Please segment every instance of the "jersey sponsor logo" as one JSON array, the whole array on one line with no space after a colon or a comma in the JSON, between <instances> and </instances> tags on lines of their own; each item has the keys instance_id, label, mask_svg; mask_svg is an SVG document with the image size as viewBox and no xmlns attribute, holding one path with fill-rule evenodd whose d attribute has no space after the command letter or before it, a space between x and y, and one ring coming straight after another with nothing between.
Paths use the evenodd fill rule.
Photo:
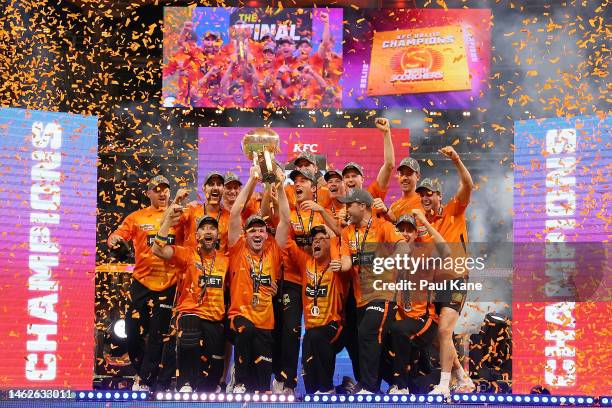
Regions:
<instances>
[{"instance_id":1,"label":"jersey sponsor logo","mask_svg":"<svg viewBox=\"0 0 612 408\"><path fill-rule=\"evenodd\" d=\"M270 275L263 275L259 276L255 273L251 272L250 276L253 281L257 281L261 285L267 286L271 286L271 283L272 279Z\"/></svg>"},{"instance_id":2,"label":"jersey sponsor logo","mask_svg":"<svg viewBox=\"0 0 612 408\"><path fill-rule=\"evenodd\" d=\"M295 237L296 246L297 245L300 247L312 246L312 237L310 236L299 235Z\"/></svg>"},{"instance_id":3,"label":"jersey sponsor logo","mask_svg":"<svg viewBox=\"0 0 612 408\"><path fill-rule=\"evenodd\" d=\"M385 309L381 307L377 306L368 306L366 309L366 311L370 310L377 311L383 313L385 312Z\"/></svg>"},{"instance_id":4,"label":"jersey sponsor logo","mask_svg":"<svg viewBox=\"0 0 612 408\"><path fill-rule=\"evenodd\" d=\"M199 287L203 287L205 286L211 288L222 288L222 278L221 276L209 275L203 276L205 275L200 275L198 279L198 285Z\"/></svg>"},{"instance_id":5,"label":"jersey sponsor logo","mask_svg":"<svg viewBox=\"0 0 612 408\"><path fill-rule=\"evenodd\" d=\"M146 232L147 231L151 231L155 229L155 225L151 224L141 224L137 226L141 229L141 230Z\"/></svg>"},{"instance_id":6,"label":"jersey sponsor logo","mask_svg":"<svg viewBox=\"0 0 612 408\"><path fill-rule=\"evenodd\" d=\"M373 265L376 254L373 252L364 252L359 255L359 256L356 254L352 254L352 261L354 266L365 265Z\"/></svg>"},{"instance_id":7,"label":"jersey sponsor logo","mask_svg":"<svg viewBox=\"0 0 612 408\"><path fill-rule=\"evenodd\" d=\"M147 245L152 248L156 235L147 235ZM167 243L169 245L174 245L175 243L175 236L171 234L169 234Z\"/></svg>"},{"instance_id":8,"label":"jersey sponsor logo","mask_svg":"<svg viewBox=\"0 0 612 408\"><path fill-rule=\"evenodd\" d=\"M314 298L315 292L315 287L308 283L305 289L306 296L310 298ZM320 286L318 291L317 293L317 297L327 297L328 293L328 286L326 285L324 286Z\"/></svg>"}]
</instances>

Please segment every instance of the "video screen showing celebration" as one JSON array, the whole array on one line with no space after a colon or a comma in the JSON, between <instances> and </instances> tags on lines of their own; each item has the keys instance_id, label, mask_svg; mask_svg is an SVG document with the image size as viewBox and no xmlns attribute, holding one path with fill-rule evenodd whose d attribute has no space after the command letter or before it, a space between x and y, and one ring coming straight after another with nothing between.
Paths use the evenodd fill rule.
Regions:
<instances>
[{"instance_id":1,"label":"video screen showing celebration","mask_svg":"<svg viewBox=\"0 0 612 408\"><path fill-rule=\"evenodd\" d=\"M275 9L203 7L187 8L168 8L164 9L163 81L162 94L164 106L176 106L212 108L338 108L342 106L342 69L343 9Z\"/></svg>"},{"instance_id":2,"label":"video screen showing celebration","mask_svg":"<svg viewBox=\"0 0 612 408\"><path fill-rule=\"evenodd\" d=\"M491 11L486 9L454 10L398 9L381 10L349 10L345 16L351 27L351 36L346 36L344 62L343 89L343 104L345 108L372 108L376 109L404 107L418 108L459 109L487 105L490 58L490 31Z\"/></svg>"}]
</instances>

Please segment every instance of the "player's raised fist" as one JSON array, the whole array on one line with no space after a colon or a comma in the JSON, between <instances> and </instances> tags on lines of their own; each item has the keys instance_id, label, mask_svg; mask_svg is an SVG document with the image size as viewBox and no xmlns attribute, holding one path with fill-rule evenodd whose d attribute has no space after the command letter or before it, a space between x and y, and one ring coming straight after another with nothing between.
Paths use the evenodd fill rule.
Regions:
<instances>
[{"instance_id":1,"label":"player's raised fist","mask_svg":"<svg viewBox=\"0 0 612 408\"><path fill-rule=\"evenodd\" d=\"M420 222L423 223L424 219L425 221L426 219L425 215L422 209L415 208L413 209L412 210L412 214L415 219Z\"/></svg>"},{"instance_id":2,"label":"player's raised fist","mask_svg":"<svg viewBox=\"0 0 612 408\"><path fill-rule=\"evenodd\" d=\"M387 118L376 118L375 123L377 128L383 132L386 132L384 133L390 132L390 126L389 122Z\"/></svg>"},{"instance_id":3,"label":"player's raised fist","mask_svg":"<svg viewBox=\"0 0 612 408\"><path fill-rule=\"evenodd\" d=\"M255 179L256 181L260 181L261 179L261 175L262 173L259 165L252 165L250 169L250 177Z\"/></svg>"},{"instance_id":4,"label":"player's raised fist","mask_svg":"<svg viewBox=\"0 0 612 408\"><path fill-rule=\"evenodd\" d=\"M447 146L440 149L439 148L438 152L449 158L454 161L459 160L459 156L458 154L452 146Z\"/></svg>"},{"instance_id":5,"label":"player's raised fist","mask_svg":"<svg viewBox=\"0 0 612 408\"><path fill-rule=\"evenodd\" d=\"M173 201L173 204L182 204L183 201L188 197L190 190L188 189L180 188L177 192L175 197Z\"/></svg>"}]
</instances>

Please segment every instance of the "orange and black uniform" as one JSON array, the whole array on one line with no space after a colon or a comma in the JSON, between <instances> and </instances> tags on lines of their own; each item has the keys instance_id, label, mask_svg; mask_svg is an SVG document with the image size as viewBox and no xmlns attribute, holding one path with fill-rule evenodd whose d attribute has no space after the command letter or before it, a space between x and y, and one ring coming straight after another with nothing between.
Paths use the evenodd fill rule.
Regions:
<instances>
[{"instance_id":1,"label":"orange and black uniform","mask_svg":"<svg viewBox=\"0 0 612 408\"><path fill-rule=\"evenodd\" d=\"M327 209L331 204L331 198L328 188L324 187L317 186L316 188L313 188L313 200L323 207ZM296 209L297 201L295 190L295 186L292 184L285 186L285 190L291 211Z\"/></svg>"},{"instance_id":2,"label":"orange and black uniform","mask_svg":"<svg viewBox=\"0 0 612 408\"><path fill-rule=\"evenodd\" d=\"M468 241L465 212L469 203L461 203L456 196L452 198L445 206L441 207L437 214L434 215L432 225L443 237L450 247L452 257L465 257L467 250L466 245ZM447 290L443 291L437 291L435 297L437 302L435 302L438 312L444 307L448 307L459 312L462 310L467 296L467 290ZM435 280L456 280L460 282L466 282L468 278L467 272L461 275L457 274L453 272L437 276Z\"/></svg>"},{"instance_id":3,"label":"orange and black uniform","mask_svg":"<svg viewBox=\"0 0 612 408\"><path fill-rule=\"evenodd\" d=\"M200 219L206 215L213 217L218 221L219 245L218 249L224 253L227 253L227 243L229 220L230 212L220 205L220 211L207 213L205 204L200 204L196 206L189 206L181 217L180 224L183 228L184 232L184 246L193 248L197 247L196 235L197 225Z\"/></svg>"},{"instance_id":4,"label":"orange and black uniform","mask_svg":"<svg viewBox=\"0 0 612 408\"><path fill-rule=\"evenodd\" d=\"M392 359L393 375L391 379L392 385L396 385L400 390L409 387L408 381L419 355L420 350L426 349L433 341L436 336L438 319L432 299L433 295L429 290L406 290L398 292L396 320L389 325L390 345L389 353ZM413 274L403 274L404 278L415 283L417 288L421 280L433 281L434 271L426 270L420 270ZM430 253L432 243L419 246L417 253L411 255L418 258L422 252Z\"/></svg>"},{"instance_id":5,"label":"orange and black uniform","mask_svg":"<svg viewBox=\"0 0 612 408\"><path fill-rule=\"evenodd\" d=\"M249 391L269 391L270 379L272 372L272 351L273 347L272 332L274 325L273 298L272 281L279 280L282 251L272 236L264 244L263 252L259 255L253 252L248 246L243 235L234 245L229 248L230 266L230 308L228 314L235 347L235 376L237 384L244 384Z\"/></svg>"},{"instance_id":6,"label":"orange and black uniform","mask_svg":"<svg viewBox=\"0 0 612 408\"><path fill-rule=\"evenodd\" d=\"M277 381L284 382L284 386L288 388L295 388L297 384L297 370L299 355L302 313L302 281L301 264L289 249L295 246L298 252L305 253L310 253L310 231L313 227L326 224L320 213L312 211L303 211L295 209L290 212L290 222L291 226L288 241L291 245L283 251L283 279L280 291L279 301L275 303L276 323L274 333L275 342L273 364L273 371Z\"/></svg>"},{"instance_id":7,"label":"orange and black uniform","mask_svg":"<svg viewBox=\"0 0 612 408\"><path fill-rule=\"evenodd\" d=\"M170 323L174 301L177 268L157 257L153 254L151 249L155 237L159 230L165 210L149 207L134 212L127 216L114 234L120 236L126 241L132 241L134 245L136 262L133 273L133 279L130 288L130 300L126 317L126 331L130 360L141 379L141 384L151 386L155 385L159 372L159 366L162 356L163 338L169 331ZM176 236L180 236L180 232L171 227L167 241L174 245Z\"/></svg>"},{"instance_id":8,"label":"orange and black uniform","mask_svg":"<svg viewBox=\"0 0 612 408\"><path fill-rule=\"evenodd\" d=\"M311 394L318 391L325 392L333 390L333 377L337 352L341 349L339 339L342 329L342 319L344 299L347 289L345 282L342 278L342 272L334 272L329 269L329 265L317 265L313 257L300 250L294 242L290 241L287 248L289 252L298 262L303 281L302 297L304 317L306 329L302 345L302 364L305 388L307 393ZM339 242L337 238L332 238L330 244L330 259L339 259Z\"/></svg>"},{"instance_id":9,"label":"orange and black uniform","mask_svg":"<svg viewBox=\"0 0 612 408\"><path fill-rule=\"evenodd\" d=\"M191 247L175 246L173 255L169 262L181 269L177 284L177 303L175 310L178 315L177 357L178 369L177 388L179 389L188 382L195 391L214 392L220 381L223 370L224 347L225 343L224 328L225 309L224 292L229 261L228 257L219 250L208 256L201 256L196 249Z\"/></svg>"},{"instance_id":10,"label":"orange and black uniform","mask_svg":"<svg viewBox=\"0 0 612 408\"><path fill-rule=\"evenodd\" d=\"M404 240L403 236L396 230L394 225L385 220L372 216L366 226L349 225L342 230L341 256L351 256L353 260L352 275L352 286L356 300L357 312L357 327L360 380L360 386L372 392L378 392L380 385L380 365L382 361L383 345L386 338L388 324L395 319L395 293L391 291L375 290L373 281L394 282L396 278L394 271L385 271L379 275L375 275L372 270L372 262L374 257L383 257L391 255L397 243Z\"/></svg>"}]
</instances>

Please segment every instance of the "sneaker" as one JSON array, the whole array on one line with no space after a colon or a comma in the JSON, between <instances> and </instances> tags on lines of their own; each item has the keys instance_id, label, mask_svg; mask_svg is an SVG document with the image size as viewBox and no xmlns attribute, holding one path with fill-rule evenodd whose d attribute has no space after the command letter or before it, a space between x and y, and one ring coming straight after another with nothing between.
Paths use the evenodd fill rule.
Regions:
<instances>
[{"instance_id":1,"label":"sneaker","mask_svg":"<svg viewBox=\"0 0 612 408\"><path fill-rule=\"evenodd\" d=\"M456 382L455 386L453 391L459 393L473 393L476 389L476 387L471 378L467 377L465 377Z\"/></svg>"},{"instance_id":2,"label":"sneaker","mask_svg":"<svg viewBox=\"0 0 612 408\"><path fill-rule=\"evenodd\" d=\"M347 376L343 376L342 383L335 388L335 392L338 394L353 394L355 390L356 384L356 383L351 377Z\"/></svg>"},{"instance_id":3,"label":"sneaker","mask_svg":"<svg viewBox=\"0 0 612 408\"><path fill-rule=\"evenodd\" d=\"M284 392L284 382L278 381L273 377L271 390L273 394L283 394Z\"/></svg>"},{"instance_id":4,"label":"sneaker","mask_svg":"<svg viewBox=\"0 0 612 408\"><path fill-rule=\"evenodd\" d=\"M361 389L354 394L363 395L373 395L374 393L364 388Z\"/></svg>"},{"instance_id":5,"label":"sneaker","mask_svg":"<svg viewBox=\"0 0 612 408\"><path fill-rule=\"evenodd\" d=\"M393 395L406 395L410 394L409 390L408 388L404 388L400 389L397 385L393 385L389 388L388 393L388 394Z\"/></svg>"},{"instance_id":6,"label":"sneaker","mask_svg":"<svg viewBox=\"0 0 612 408\"><path fill-rule=\"evenodd\" d=\"M246 393L246 389L245 385L241 384L238 384L233 387L233 391L232 392L236 394L242 394Z\"/></svg>"},{"instance_id":7,"label":"sneaker","mask_svg":"<svg viewBox=\"0 0 612 408\"><path fill-rule=\"evenodd\" d=\"M450 398L450 389L447 387L443 387L438 384L433 388L434 389L427 394L430 395L442 395L446 398Z\"/></svg>"},{"instance_id":8,"label":"sneaker","mask_svg":"<svg viewBox=\"0 0 612 408\"><path fill-rule=\"evenodd\" d=\"M235 366L233 362L231 363L230 372L230 378L225 390L226 393L232 393L235 386Z\"/></svg>"},{"instance_id":9,"label":"sneaker","mask_svg":"<svg viewBox=\"0 0 612 408\"><path fill-rule=\"evenodd\" d=\"M192 387L188 384L186 384L182 386L178 392L183 393L183 392L187 392L189 393L193 392L193 391Z\"/></svg>"},{"instance_id":10,"label":"sneaker","mask_svg":"<svg viewBox=\"0 0 612 408\"><path fill-rule=\"evenodd\" d=\"M132 387L132 391L140 391L140 377L135 375L134 380Z\"/></svg>"},{"instance_id":11,"label":"sneaker","mask_svg":"<svg viewBox=\"0 0 612 408\"><path fill-rule=\"evenodd\" d=\"M322 391L316 390L314 394L335 394L335 390L333 388L332 390L326 391Z\"/></svg>"}]
</instances>

